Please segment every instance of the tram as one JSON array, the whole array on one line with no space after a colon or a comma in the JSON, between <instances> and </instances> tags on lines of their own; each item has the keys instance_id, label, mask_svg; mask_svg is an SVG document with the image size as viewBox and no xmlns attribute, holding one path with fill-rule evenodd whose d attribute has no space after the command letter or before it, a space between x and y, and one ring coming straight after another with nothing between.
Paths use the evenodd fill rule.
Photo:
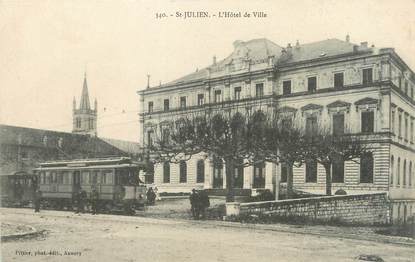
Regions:
<instances>
[{"instance_id":1,"label":"tram","mask_svg":"<svg viewBox=\"0 0 415 262\"><path fill-rule=\"evenodd\" d=\"M97 190L98 194L98 205L100 212L116 213L119 212L131 212L135 209L144 208L146 201L146 186L142 184L139 178L139 169L145 169L144 163L133 162L130 157L115 157L113 158L87 159L78 160L58 161L40 163L38 168L34 169L35 174L37 178L39 188L42 193L42 203L46 208L61 209L72 209L75 199L75 195L81 191L85 191L89 200L93 189Z\"/></svg>"},{"instance_id":2,"label":"tram","mask_svg":"<svg viewBox=\"0 0 415 262\"><path fill-rule=\"evenodd\" d=\"M1 206L12 207L23 207L29 205L33 198L34 189L37 183L37 177L31 174L24 172L17 172L10 175L0 175L1 197Z\"/></svg>"}]
</instances>

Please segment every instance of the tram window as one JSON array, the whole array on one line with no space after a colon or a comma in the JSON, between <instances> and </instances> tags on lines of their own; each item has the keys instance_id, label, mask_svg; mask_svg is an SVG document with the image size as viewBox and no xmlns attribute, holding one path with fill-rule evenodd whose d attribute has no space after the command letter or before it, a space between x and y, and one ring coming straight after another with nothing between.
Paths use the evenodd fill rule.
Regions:
<instances>
[{"instance_id":1,"label":"tram window","mask_svg":"<svg viewBox=\"0 0 415 262\"><path fill-rule=\"evenodd\" d=\"M91 177L92 177L91 180L92 178L92 183L90 184L97 184L98 180L98 176L99 172L98 171L94 171Z\"/></svg>"},{"instance_id":2,"label":"tram window","mask_svg":"<svg viewBox=\"0 0 415 262\"><path fill-rule=\"evenodd\" d=\"M46 173L42 172L40 174L40 184L45 184L45 174Z\"/></svg>"},{"instance_id":3,"label":"tram window","mask_svg":"<svg viewBox=\"0 0 415 262\"><path fill-rule=\"evenodd\" d=\"M58 173L57 180L57 181L59 184L63 184L63 174L62 172Z\"/></svg>"},{"instance_id":4,"label":"tram window","mask_svg":"<svg viewBox=\"0 0 415 262\"><path fill-rule=\"evenodd\" d=\"M82 172L82 174L81 178L82 176L81 180L82 178L81 183L84 184L89 184L89 179L90 173L88 172Z\"/></svg>"},{"instance_id":5,"label":"tram window","mask_svg":"<svg viewBox=\"0 0 415 262\"><path fill-rule=\"evenodd\" d=\"M46 172L45 175L45 184L50 184L51 179L50 174L51 176L50 172Z\"/></svg>"},{"instance_id":6,"label":"tram window","mask_svg":"<svg viewBox=\"0 0 415 262\"><path fill-rule=\"evenodd\" d=\"M106 184L106 173L102 173L101 175L101 179L100 183L102 184Z\"/></svg>"},{"instance_id":7,"label":"tram window","mask_svg":"<svg viewBox=\"0 0 415 262\"><path fill-rule=\"evenodd\" d=\"M107 173L106 176L106 184L110 184L109 185L113 184L113 175L110 171L110 173Z\"/></svg>"},{"instance_id":8,"label":"tram window","mask_svg":"<svg viewBox=\"0 0 415 262\"><path fill-rule=\"evenodd\" d=\"M62 184L70 184L69 173L70 172L65 171L63 172L62 173Z\"/></svg>"},{"instance_id":9,"label":"tram window","mask_svg":"<svg viewBox=\"0 0 415 262\"><path fill-rule=\"evenodd\" d=\"M56 183L57 181L57 176L56 172L51 172L51 183Z\"/></svg>"}]
</instances>

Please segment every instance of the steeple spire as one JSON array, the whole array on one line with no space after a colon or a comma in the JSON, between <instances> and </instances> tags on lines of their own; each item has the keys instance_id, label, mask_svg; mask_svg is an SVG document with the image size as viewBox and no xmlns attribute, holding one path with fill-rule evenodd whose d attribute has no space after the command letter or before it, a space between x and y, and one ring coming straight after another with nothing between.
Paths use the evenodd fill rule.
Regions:
<instances>
[{"instance_id":1,"label":"steeple spire","mask_svg":"<svg viewBox=\"0 0 415 262\"><path fill-rule=\"evenodd\" d=\"M80 103L80 109L83 110L90 110L90 103L87 84L87 80L86 71L84 74L84 79L82 93Z\"/></svg>"}]
</instances>

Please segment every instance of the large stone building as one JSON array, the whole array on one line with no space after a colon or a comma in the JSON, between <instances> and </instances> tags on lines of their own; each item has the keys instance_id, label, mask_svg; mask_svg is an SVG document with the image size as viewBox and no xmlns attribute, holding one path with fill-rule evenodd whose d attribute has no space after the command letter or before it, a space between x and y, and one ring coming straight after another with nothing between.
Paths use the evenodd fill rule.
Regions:
<instances>
[{"instance_id":1,"label":"large stone building","mask_svg":"<svg viewBox=\"0 0 415 262\"><path fill-rule=\"evenodd\" d=\"M331 39L305 44L298 43L282 47L266 39L256 39L245 42L234 41L234 51L226 58L217 62L215 57L210 66L166 84L139 91L141 107L142 146L150 143L154 134L161 125L190 113L208 109L247 112L259 110L277 110L305 127L325 126L335 132L355 133L370 141L373 153L365 155L361 160L335 164L333 168L333 192L341 188L350 193L377 191L389 192L391 199L399 202L396 213L409 212L406 208L412 208L415 198L415 149L414 140L415 104L415 74L392 48L377 48L364 42L359 45L352 44L348 35L345 40ZM161 191L188 191L192 188L224 188L226 182L223 173L225 163L215 162L202 156L194 156L191 160L180 164L156 164L154 181ZM282 165L265 164L248 167L238 174L240 182L235 186L247 189L258 188L274 188L276 181L285 182L287 169ZM294 188L310 192L323 193L325 186L325 172L323 167L313 163L294 169Z\"/></svg>"}]
</instances>

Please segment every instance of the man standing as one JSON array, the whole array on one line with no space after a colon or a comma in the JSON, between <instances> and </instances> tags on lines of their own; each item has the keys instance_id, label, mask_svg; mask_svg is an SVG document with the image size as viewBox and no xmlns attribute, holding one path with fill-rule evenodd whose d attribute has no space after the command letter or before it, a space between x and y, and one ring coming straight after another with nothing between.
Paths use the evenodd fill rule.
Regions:
<instances>
[{"instance_id":1,"label":"man standing","mask_svg":"<svg viewBox=\"0 0 415 262\"><path fill-rule=\"evenodd\" d=\"M37 188L34 195L34 202L35 212L40 212L40 206L42 195L42 193L39 188Z\"/></svg>"},{"instance_id":2,"label":"man standing","mask_svg":"<svg viewBox=\"0 0 415 262\"><path fill-rule=\"evenodd\" d=\"M97 214L97 207L98 203L99 195L98 191L94 188L92 191L90 197L91 195L91 205L92 213L93 215Z\"/></svg>"},{"instance_id":3,"label":"man standing","mask_svg":"<svg viewBox=\"0 0 415 262\"><path fill-rule=\"evenodd\" d=\"M199 220L199 205L200 199L198 194L195 189L192 189L192 191L189 197L190 202L191 206L192 217L197 220L198 218Z\"/></svg>"},{"instance_id":4,"label":"man standing","mask_svg":"<svg viewBox=\"0 0 415 262\"><path fill-rule=\"evenodd\" d=\"M210 205L210 202L209 197L205 190L201 190L199 194L200 194L200 204L199 202L201 217L202 215L202 219L205 219L206 217L206 207L207 209Z\"/></svg>"}]
</instances>

